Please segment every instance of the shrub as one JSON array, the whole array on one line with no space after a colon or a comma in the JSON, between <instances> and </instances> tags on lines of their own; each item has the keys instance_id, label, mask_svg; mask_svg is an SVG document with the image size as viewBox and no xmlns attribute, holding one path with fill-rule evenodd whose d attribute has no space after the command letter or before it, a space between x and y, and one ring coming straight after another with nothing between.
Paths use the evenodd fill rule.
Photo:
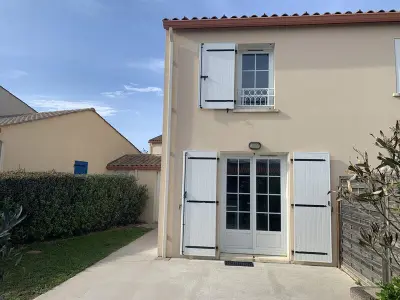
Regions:
<instances>
[{"instance_id":1,"label":"shrub","mask_svg":"<svg viewBox=\"0 0 400 300\"><path fill-rule=\"evenodd\" d=\"M358 163L351 163L347 170L352 176L348 181L346 186L340 187L338 191L338 200L344 200L351 204L354 204L354 209L358 209L368 214L374 218L367 228L360 227L360 242L361 246L368 248L382 257L383 261L383 280L386 284L390 279L391 275L390 270L392 262L400 266L400 256L398 250L398 243L400 240L400 216L399 212L400 198L399 190L400 180L400 124L398 120L393 128L391 128L391 135L385 135L381 130L379 136L370 135L375 139L375 144L379 149L384 151L378 153L377 159L377 163L371 163L367 152L362 152L356 149L355 150L359 156ZM353 191L352 184L352 180L364 187L361 193L359 189ZM378 214L371 214L371 210L376 212Z\"/></svg>"},{"instance_id":2,"label":"shrub","mask_svg":"<svg viewBox=\"0 0 400 300\"><path fill-rule=\"evenodd\" d=\"M382 284L380 285L381 289L381 291L377 293L378 299L383 300L395 300L400 299L400 277L394 277L391 282L386 284Z\"/></svg>"},{"instance_id":3,"label":"shrub","mask_svg":"<svg viewBox=\"0 0 400 300\"><path fill-rule=\"evenodd\" d=\"M138 184L134 177L121 175L94 175L78 176L71 174L51 172L31 173L20 171L0 173L0 192L4 200L0 206L0 210L17 205L24 207L24 211L27 215L26 220L15 230L13 238L20 242L26 242L72 236L107 229L114 226L131 224L136 223L148 199L147 187Z\"/></svg>"},{"instance_id":4,"label":"shrub","mask_svg":"<svg viewBox=\"0 0 400 300\"><path fill-rule=\"evenodd\" d=\"M13 258L17 258L18 253L14 252L10 242L11 233L12 229L24 220L25 216L22 215L22 207L19 207L18 209L10 211L6 210L7 211L0 211L0 282L4 280L4 278L9 260L13 261ZM18 264L19 260L18 258L14 264Z\"/></svg>"}]
</instances>

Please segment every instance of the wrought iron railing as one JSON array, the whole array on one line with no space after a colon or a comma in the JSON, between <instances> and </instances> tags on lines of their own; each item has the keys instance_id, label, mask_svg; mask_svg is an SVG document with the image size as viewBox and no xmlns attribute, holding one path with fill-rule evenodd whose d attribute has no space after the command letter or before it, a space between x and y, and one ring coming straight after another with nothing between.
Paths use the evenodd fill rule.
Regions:
<instances>
[{"instance_id":1,"label":"wrought iron railing","mask_svg":"<svg viewBox=\"0 0 400 300\"><path fill-rule=\"evenodd\" d=\"M238 97L237 106L244 107L259 107L274 108L274 100L275 96L273 88L243 88L238 90Z\"/></svg>"}]
</instances>

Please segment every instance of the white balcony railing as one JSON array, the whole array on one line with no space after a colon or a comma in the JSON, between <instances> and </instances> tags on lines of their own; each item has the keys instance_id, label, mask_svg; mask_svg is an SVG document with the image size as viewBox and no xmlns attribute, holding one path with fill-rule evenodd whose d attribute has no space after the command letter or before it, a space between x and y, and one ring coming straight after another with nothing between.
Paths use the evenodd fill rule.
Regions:
<instances>
[{"instance_id":1,"label":"white balcony railing","mask_svg":"<svg viewBox=\"0 0 400 300\"><path fill-rule=\"evenodd\" d=\"M243 88L238 90L238 99L237 106L246 107L259 107L274 108L274 97L275 97L273 88Z\"/></svg>"}]
</instances>

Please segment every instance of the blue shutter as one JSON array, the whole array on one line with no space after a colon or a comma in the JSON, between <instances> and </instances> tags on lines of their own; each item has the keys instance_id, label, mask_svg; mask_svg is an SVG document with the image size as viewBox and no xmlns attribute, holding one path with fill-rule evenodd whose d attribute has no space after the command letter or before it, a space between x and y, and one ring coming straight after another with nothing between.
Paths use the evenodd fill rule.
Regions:
<instances>
[{"instance_id":1,"label":"blue shutter","mask_svg":"<svg viewBox=\"0 0 400 300\"><path fill-rule=\"evenodd\" d=\"M75 161L74 168L74 174L87 174L88 170L88 162L82 161Z\"/></svg>"}]
</instances>

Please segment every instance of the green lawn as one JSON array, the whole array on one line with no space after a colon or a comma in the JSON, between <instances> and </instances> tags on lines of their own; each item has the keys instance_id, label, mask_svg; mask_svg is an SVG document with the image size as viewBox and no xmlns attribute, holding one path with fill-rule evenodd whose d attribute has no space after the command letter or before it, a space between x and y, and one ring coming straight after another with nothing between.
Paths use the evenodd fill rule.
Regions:
<instances>
[{"instance_id":1,"label":"green lawn","mask_svg":"<svg viewBox=\"0 0 400 300\"><path fill-rule=\"evenodd\" d=\"M111 253L141 236L149 230L142 228L128 227L130 228L120 228L62 240L57 240L49 242L36 243L26 246L23 252L23 257L19 265L11 270L7 275L4 282L0 284L0 295L3 294L6 300L19 300L32 299L65 281L105 257Z\"/></svg>"}]
</instances>

